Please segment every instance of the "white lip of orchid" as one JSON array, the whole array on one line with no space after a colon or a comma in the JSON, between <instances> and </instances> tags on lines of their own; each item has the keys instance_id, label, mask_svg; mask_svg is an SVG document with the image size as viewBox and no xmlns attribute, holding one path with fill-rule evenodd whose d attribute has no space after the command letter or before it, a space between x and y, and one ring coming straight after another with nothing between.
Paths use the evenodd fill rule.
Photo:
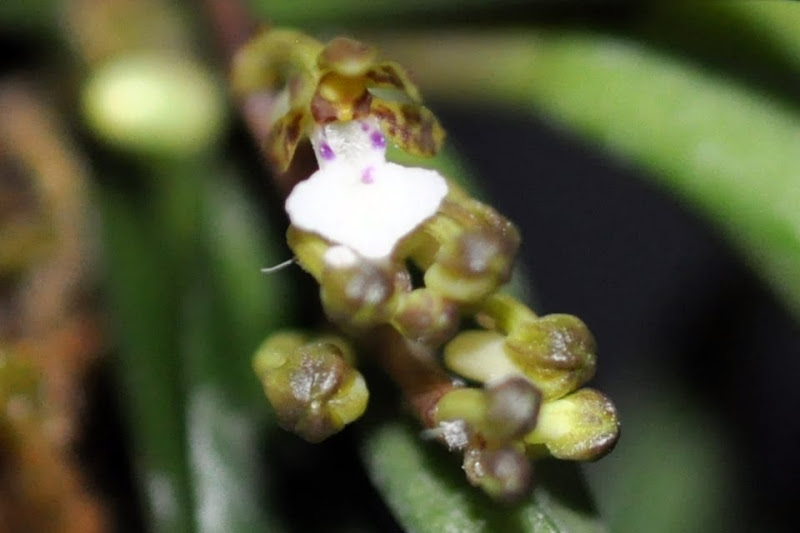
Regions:
<instances>
[{"instance_id":1,"label":"white lip of orchid","mask_svg":"<svg viewBox=\"0 0 800 533\"><path fill-rule=\"evenodd\" d=\"M332 242L349 248L363 257L374 260L384 259L390 255L398 242L436 212L447 191L446 181L437 171L422 168L406 167L385 161L386 140L374 118L362 120L333 123L319 127L312 133L311 139L320 168L308 179L298 184L287 198L286 209L292 224L299 229L315 233Z\"/></svg>"}]
</instances>

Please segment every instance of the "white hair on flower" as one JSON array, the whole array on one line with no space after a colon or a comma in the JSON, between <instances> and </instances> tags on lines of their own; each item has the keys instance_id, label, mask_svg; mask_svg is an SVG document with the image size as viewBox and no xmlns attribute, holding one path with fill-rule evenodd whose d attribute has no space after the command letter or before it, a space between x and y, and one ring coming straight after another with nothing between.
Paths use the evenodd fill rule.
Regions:
<instances>
[{"instance_id":1,"label":"white hair on flower","mask_svg":"<svg viewBox=\"0 0 800 533\"><path fill-rule=\"evenodd\" d=\"M380 259L389 256L398 242L436 212L448 189L445 179L435 170L405 167L385 160L386 140L375 118L369 118L362 120L336 122L317 128L310 136L320 168L311 177L295 186L286 202L286 210L293 225L300 229L318 234L324 238L349 248L367 259Z\"/></svg>"}]
</instances>

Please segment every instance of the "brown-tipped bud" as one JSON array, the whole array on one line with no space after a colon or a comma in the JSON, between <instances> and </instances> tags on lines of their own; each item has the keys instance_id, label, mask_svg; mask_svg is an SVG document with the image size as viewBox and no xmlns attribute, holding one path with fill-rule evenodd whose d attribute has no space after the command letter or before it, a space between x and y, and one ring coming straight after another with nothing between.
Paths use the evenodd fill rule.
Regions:
<instances>
[{"instance_id":1,"label":"brown-tipped bud","mask_svg":"<svg viewBox=\"0 0 800 533\"><path fill-rule=\"evenodd\" d=\"M422 288L403 295L399 298L396 312L392 320L392 325L406 338L432 347L438 346L453 336L458 326L460 319L457 306L452 302L445 299L429 289Z\"/></svg>"},{"instance_id":2,"label":"brown-tipped bud","mask_svg":"<svg viewBox=\"0 0 800 533\"><path fill-rule=\"evenodd\" d=\"M425 284L448 298L459 302L470 303L478 302L509 280L514 257L506 248L505 243L494 233L483 231L466 231L455 239L444 243L436 257L435 263L425 272Z\"/></svg>"},{"instance_id":3,"label":"brown-tipped bud","mask_svg":"<svg viewBox=\"0 0 800 533\"><path fill-rule=\"evenodd\" d=\"M322 304L329 318L334 321L357 327L365 327L389 321L394 313L396 305L395 293L398 285L403 285L402 273L391 265L364 260L343 247L333 247L326 252L326 265L320 281L320 292ZM331 259L340 250L349 256L341 260L337 258Z\"/></svg>"},{"instance_id":4,"label":"brown-tipped bud","mask_svg":"<svg viewBox=\"0 0 800 533\"><path fill-rule=\"evenodd\" d=\"M483 489L488 495L497 500L508 502L514 502L519 500L527 494L530 488L532 477L532 465L523 452L511 446L495 449L470 448L465 452L463 467L470 483Z\"/></svg>"},{"instance_id":5,"label":"brown-tipped bud","mask_svg":"<svg viewBox=\"0 0 800 533\"><path fill-rule=\"evenodd\" d=\"M536 427L542 397L541 393L526 379L520 375L489 384L486 388L486 399L487 405L483 433L488 440L499 442L509 442L521 438Z\"/></svg>"},{"instance_id":6,"label":"brown-tipped bud","mask_svg":"<svg viewBox=\"0 0 800 533\"><path fill-rule=\"evenodd\" d=\"M316 340L307 343L302 335L295 333L284 333L273 336L264 343L255 356L254 367L263 385L266 394L275 411L279 424L310 442L318 442L339 431L347 424L360 417L366 408L368 393L362 375L349 365L339 342Z\"/></svg>"},{"instance_id":7,"label":"brown-tipped bud","mask_svg":"<svg viewBox=\"0 0 800 533\"><path fill-rule=\"evenodd\" d=\"M426 268L425 285L447 298L460 303L472 304L478 302L493 292L501 285L509 280L512 266L519 244L519 234L513 224L486 205L469 198L457 191L453 192L451 185L451 193L442 203L438 214L424 225L424 233L438 243L435 255L431 256L430 246L415 251L415 260Z\"/></svg>"},{"instance_id":8,"label":"brown-tipped bud","mask_svg":"<svg viewBox=\"0 0 800 533\"><path fill-rule=\"evenodd\" d=\"M593 389L585 388L565 397L542 405L537 427L523 439L529 445L544 445L553 456L561 459L580 460L597 460L612 450L618 439L620 430L616 409L611 401L601 393Z\"/></svg>"},{"instance_id":9,"label":"brown-tipped bud","mask_svg":"<svg viewBox=\"0 0 800 533\"><path fill-rule=\"evenodd\" d=\"M512 330L507 337L505 344L506 352L515 365L541 389L545 398L558 398L578 388L594 376L596 360L596 345L593 337L584 323L575 316L562 314L553 314L526 323Z\"/></svg>"}]
</instances>

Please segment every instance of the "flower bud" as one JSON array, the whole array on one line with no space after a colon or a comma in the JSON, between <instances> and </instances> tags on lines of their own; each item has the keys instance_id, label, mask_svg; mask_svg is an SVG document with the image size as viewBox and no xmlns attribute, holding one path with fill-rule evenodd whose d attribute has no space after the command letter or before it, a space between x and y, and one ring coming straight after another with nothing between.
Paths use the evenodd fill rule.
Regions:
<instances>
[{"instance_id":1,"label":"flower bud","mask_svg":"<svg viewBox=\"0 0 800 533\"><path fill-rule=\"evenodd\" d=\"M527 445L544 445L552 456L560 459L579 460L597 460L612 450L619 437L619 423L615 406L607 397L594 389L584 388L560 399L545 403L541 407L536 428L524 438Z\"/></svg>"},{"instance_id":2,"label":"flower bud","mask_svg":"<svg viewBox=\"0 0 800 533\"><path fill-rule=\"evenodd\" d=\"M472 303L480 301L509 279L510 267L513 259L504 254L501 243L497 241L496 236L490 233L480 232L465 232L453 241L445 242L437 255L434 263L426 272L424 278L425 286L437 291L445 297L461 303Z\"/></svg>"},{"instance_id":3,"label":"flower bud","mask_svg":"<svg viewBox=\"0 0 800 533\"><path fill-rule=\"evenodd\" d=\"M470 483L481 488L494 499L509 502L517 501L522 497L526 495L530 487L532 476L532 467L530 462L523 452L511 446L494 449L484 449L480 447L471 447L465 452L463 467Z\"/></svg>"},{"instance_id":4,"label":"flower bud","mask_svg":"<svg viewBox=\"0 0 800 533\"><path fill-rule=\"evenodd\" d=\"M458 326L460 318L457 307L454 303L441 297L430 289L422 288L403 295L398 299L397 309L391 323L405 338L431 346L437 346L453 336Z\"/></svg>"},{"instance_id":5,"label":"flower bud","mask_svg":"<svg viewBox=\"0 0 800 533\"><path fill-rule=\"evenodd\" d=\"M328 338L309 341L300 333L279 333L269 338L259 349L254 359L254 368L262 383L266 394L275 411L279 424L284 428L297 434L309 442L318 442L339 431L347 424L360 417L366 409L368 394L364 380L360 373L349 365L341 341Z\"/></svg>"},{"instance_id":6,"label":"flower bud","mask_svg":"<svg viewBox=\"0 0 800 533\"><path fill-rule=\"evenodd\" d=\"M365 327L389 321L396 305L395 293L397 284L404 285L404 279L401 272L387 263L381 263L365 260L340 245L326 251L326 266L323 271L320 282L320 294L322 303L326 313L331 320L357 327ZM328 260L329 256L339 252L339 248L343 254L349 254L347 258L339 261Z\"/></svg>"},{"instance_id":7,"label":"flower bud","mask_svg":"<svg viewBox=\"0 0 800 533\"><path fill-rule=\"evenodd\" d=\"M572 315L552 314L526 323L510 331L505 343L505 351L513 363L540 388L546 398L558 398L578 388L594 376L596 359L595 353L596 349L594 338L584 323Z\"/></svg>"}]
</instances>

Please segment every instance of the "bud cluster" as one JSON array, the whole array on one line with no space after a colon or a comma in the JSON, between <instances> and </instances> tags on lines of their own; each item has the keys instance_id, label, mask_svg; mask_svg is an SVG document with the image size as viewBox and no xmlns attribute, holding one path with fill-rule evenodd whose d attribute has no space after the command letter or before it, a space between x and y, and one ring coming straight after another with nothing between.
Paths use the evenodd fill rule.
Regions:
<instances>
[{"instance_id":1,"label":"bud cluster","mask_svg":"<svg viewBox=\"0 0 800 533\"><path fill-rule=\"evenodd\" d=\"M487 298L475 320L488 329L462 331L444 347L444 360L447 368L458 375L482 383L484 387L456 389L444 396L438 404L437 418L441 423L459 419L468 421L470 438L466 448L465 467L469 476L491 493L508 483L516 483L521 471L509 472L511 480L505 480L504 475L476 467L476 457L492 457L501 450L507 455L524 453L532 457L546 455L569 460L596 460L612 450L619 436L619 424L615 408L609 399L594 389L581 387L594 376L596 358L594 339L585 324L574 316L557 314L538 317L521 303L506 295L496 294ZM498 497L515 497L516 493L503 490Z\"/></svg>"},{"instance_id":2,"label":"bud cluster","mask_svg":"<svg viewBox=\"0 0 800 533\"><path fill-rule=\"evenodd\" d=\"M595 460L613 447L619 431L614 405L599 392L582 387L595 373L595 343L585 324L572 315L537 316L521 303L497 291L509 280L521 238L515 226L491 207L476 200L432 170L402 167L385 160L386 137L414 155L436 153L445 135L432 113L422 105L418 90L400 65L378 61L375 49L342 37L324 46L299 33L273 30L253 40L237 57L233 86L246 93L285 84L283 109L276 115L267 150L277 169L286 170L301 138L310 137L320 169L295 187L285 204L291 223L286 237L298 263L319 282L321 303L328 318L350 337L359 337L382 328L394 328L400 341L434 352L442 348L446 370L480 384L472 387L450 385L422 418L448 446L462 450L468 479L498 499L513 500L529 489L532 469L529 458L547 454L564 459ZM254 363L281 424L309 440L320 440L359 416L365 407L367 394L363 379L350 365L342 340L312 340L296 334L277 334L265 341ZM483 328L458 332L464 318Z\"/></svg>"}]
</instances>

